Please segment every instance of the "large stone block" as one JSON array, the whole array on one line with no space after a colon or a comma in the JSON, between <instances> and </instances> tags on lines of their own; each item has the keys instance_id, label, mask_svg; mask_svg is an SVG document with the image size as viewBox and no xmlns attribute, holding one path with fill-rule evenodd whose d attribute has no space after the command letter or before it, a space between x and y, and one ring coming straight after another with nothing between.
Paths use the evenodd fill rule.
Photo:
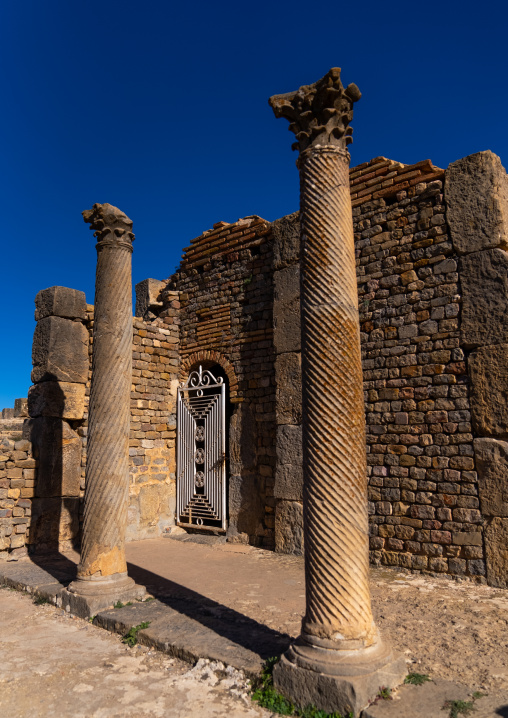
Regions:
<instances>
[{"instance_id":1,"label":"large stone block","mask_svg":"<svg viewBox=\"0 0 508 718\"><path fill-rule=\"evenodd\" d=\"M481 436L490 436L508 440L508 344L498 344L498 345L482 347L471 353L469 357L468 366L471 383L471 410L474 429Z\"/></svg>"},{"instance_id":2,"label":"large stone block","mask_svg":"<svg viewBox=\"0 0 508 718\"><path fill-rule=\"evenodd\" d=\"M72 319L80 319L84 320L86 317L86 298L84 292L65 287L54 286L47 289L39 291L35 299L36 310L35 315L36 322L48 316L57 316Z\"/></svg>"},{"instance_id":3,"label":"large stone block","mask_svg":"<svg viewBox=\"0 0 508 718\"><path fill-rule=\"evenodd\" d=\"M508 442L487 438L474 439L474 447L478 477L478 485L482 516L508 517Z\"/></svg>"},{"instance_id":4,"label":"large stone block","mask_svg":"<svg viewBox=\"0 0 508 718\"><path fill-rule=\"evenodd\" d=\"M277 427L276 450L276 467L275 474L274 497L282 499L301 501L303 494L303 468L302 445L302 426L281 425Z\"/></svg>"},{"instance_id":5,"label":"large stone block","mask_svg":"<svg viewBox=\"0 0 508 718\"><path fill-rule=\"evenodd\" d=\"M50 316L43 319L38 322L34 333L32 355L33 368L32 379L33 383L50 380L77 383L87 383L89 366L88 352L89 338L88 331L82 323L59 317Z\"/></svg>"},{"instance_id":6,"label":"large stone block","mask_svg":"<svg viewBox=\"0 0 508 718\"><path fill-rule=\"evenodd\" d=\"M159 298L160 291L166 286L164 281L148 278L135 285L136 300L135 309L135 317L143 317L150 310L156 308L161 308L164 304Z\"/></svg>"},{"instance_id":7,"label":"large stone block","mask_svg":"<svg viewBox=\"0 0 508 718\"><path fill-rule=\"evenodd\" d=\"M303 505L299 502L282 500L277 502L275 514L275 552L297 555L303 555L304 547L303 514Z\"/></svg>"},{"instance_id":8,"label":"large stone block","mask_svg":"<svg viewBox=\"0 0 508 718\"><path fill-rule=\"evenodd\" d=\"M68 423L58 418L50 417L39 417L25 421L24 436L32 442L33 457L38 461L37 477L35 491L35 495L42 498L55 497L78 497L80 492L82 439L72 430Z\"/></svg>"},{"instance_id":9,"label":"large stone block","mask_svg":"<svg viewBox=\"0 0 508 718\"><path fill-rule=\"evenodd\" d=\"M75 420L83 418L85 402L85 385L81 384L62 382L49 381L36 384L31 387L28 394L28 406L30 417L47 416L56 417Z\"/></svg>"},{"instance_id":10,"label":"large stone block","mask_svg":"<svg viewBox=\"0 0 508 718\"><path fill-rule=\"evenodd\" d=\"M500 249L493 249L480 252L472 253L462 257L459 265L462 293L461 343L467 348L504 342L508 341L508 253Z\"/></svg>"},{"instance_id":11,"label":"large stone block","mask_svg":"<svg viewBox=\"0 0 508 718\"><path fill-rule=\"evenodd\" d=\"M464 254L497 247L508 249L508 177L499 157L489 150L471 155L450 164L446 172L445 187L445 196L447 207L447 218L454 247L459 254Z\"/></svg>"},{"instance_id":12,"label":"large stone block","mask_svg":"<svg viewBox=\"0 0 508 718\"><path fill-rule=\"evenodd\" d=\"M27 398L16 398L14 404L14 416L17 418L23 417L28 417Z\"/></svg>"},{"instance_id":13,"label":"large stone block","mask_svg":"<svg viewBox=\"0 0 508 718\"><path fill-rule=\"evenodd\" d=\"M35 552L52 552L57 551L65 544L75 541L79 532L79 498L34 498L32 502L32 515L29 536L29 543L35 546Z\"/></svg>"},{"instance_id":14,"label":"large stone block","mask_svg":"<svg viewBox=\"0 0 508 718\"><path fill-rule=\"evenodd\" d=\"M502 588L508 587L508 518L492 518L486 524L484 528L485 551L486 555L487 573L487 580L489 585Z\"/></svg>"},{"instance_id":15,"label":"large stone block","mask_svg":"<svg viewBox=\"0 0 508 718\"><path fill-rule=\"evenodd\" d=\"M276 356L275 365L276 391L276 416L277 424L286 424L297 425L302 423L302 388L301 365L301 353L284 353Z\"/></svg>"},{"instance_id":16,"label":"large stone block","mask_svg":"<svg viewBox=\"0 0 508 718\"><path fill-rule=\"evenodd\" d=\"M297 264L275 272L273 276L274 284L274 304L273 308L274 324L274 345L276 353L295 352L300 351L301 345L300 300L300 266Z\"/></svg>"},{"instance_id":17,"label":"large stone block","mask_svg":"<svg viewBox=\"0 0 508 718\"><path fill-rule=\"evenodd\" d=\"M274 260L274 269L278 270L295 263L299 262L300 252L300 232L299 211L276 220L272 223L272 227Z\"/></svg>"}]
</instances>

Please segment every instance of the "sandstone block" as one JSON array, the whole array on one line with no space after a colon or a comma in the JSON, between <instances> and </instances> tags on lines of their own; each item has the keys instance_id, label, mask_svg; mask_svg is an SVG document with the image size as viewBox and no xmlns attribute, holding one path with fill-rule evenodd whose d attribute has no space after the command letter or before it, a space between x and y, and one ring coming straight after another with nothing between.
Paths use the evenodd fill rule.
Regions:
<instances>
[{"instance_id":1,"label":"sandstone block","mask_svg":"<svg viewBox=\"0 0 508 718\"><path fill-rule=\"evenodd\" d=\"M276 456L277 460L275 474L274 494L275 498L297 501L302 501L303 483L302 431L301 426L281 425L277 427L276 448Z\"/></svg>"},{"instance_id":2,"label":"sandstone block","mask_svg":"<svg viewBox=\"0 0 508 718\"><path fill-rule=\"evenodd\" d=\"M276 416L277 424L286 424L297 425L301 424L302 418L302 389L301 366L301 354L292 352L278 355L275 361L276 395Z\"/></svg>"},{"instance_id":3,"label":"sandstone block","mask_svg":"<svg viewBox=\"0 0 508 718\"><path fill-rule=\"evenodd\" d=\"M274 262L274 269L278 270L298 262L300 254L300 231L299 212L275 220L272 224Z\"/></svg>"},{"instance_id":4,"label":"sandstone block","mask_svg":"<svg viewBox=\"0 0 508 718\"><path fill-rule=\"evenodd\" d=\"M31 417L45 416L49 416L75 420L83 418L85 402L85 384L62 382L48 381L36 384L31 387L28 394L28 401L29 413Z\"/></svg>"},{"instance_id":5,"label":"sandstone block","mask_svg":"<svg viewBox=\"0 0 508 718\"><path fill-rule=\"evenodd\" d=\"M79 498L35 498L32 503L32 512L29 543L35 545L35 550L41 552L58 550L60 543L72 540L77 537L79 529Z\"/></svg>"},{"instance_id":6,"label":"sandstone block","mask_svg":"<svg viewBox=\"0 0 508 718\"><path fill-rule=\"evenodd\" d=\"M35 315L36 322L48 316L57 316L72 319L80 319L84 320L86 317L86 298L84 292L65 287L55 286L39 291L35 299L36 308Z\"/></svg>"},{"instance_id":7,"label":"sandstone block","mask_svg":"<svg viewBox=\"0 0 508 718\"><path fill-rule=\"evenodd\" d=\"M300 300L300 265L293 265L280 270L274 273L274 304L273 308L274 324L274 343L276 354L301 351Z\"/></svg>"},{"instance_id":8,"label":"sandstone block","mask_svg":"<svg viewBox=\"0 0 508 718\"><path fill-rule=\"evenodd\" d=\"M28 417L27 402L27 398L16 398L14 404L14 416L18 418L21 417Z\"/></svg>"},{"instance_id":9,"label":"sandstone block","mask_svg":"<svg viewBox=\"0 0 508 718\"><path fill-rule=\"evenodd\" d=\"M163 307L163 302L158 298L161 291L165 286L164 281L148 278L135 285L136 300L135 309L135 317L144 317L145 314L152 309Z\"/></svg>"},{"instance_id":10,"label":"sandstone block","mask_svg":"<svg viewBox=\"0 0 508 718\"><path fill-rule=\"evenodd\" d=\"M446 172L445 187L445 195L447 206L447 218L454 247L459 254L464 254L499 247L508 250L508 179L504 168L499 157L489 150L471 155L450 164Z\"/></svg>"},{"instance_id":11,"label":"sandstone block","mask_svg":"<svg viewBox=\"0 0 508 718\"><path fill-rule=\"evenodd\" d=\"M478 477L478 485L482 516L508 517L508 442L487 438L474 439L474 447Z\"/></svg>"},{"instance_id":12,"label":"sandstone block","mask_svg":"<svg viewBox=\"0 0 508 718\"><path fill-rule=\"evenodd\" d=\"M60 317L49 316L39 321L34 332L32 355L33 368L32 379L33 383L50 380L77 383L86 383L89 369L88 348L89 341L88 332L83 324Z\"/></svg>"},{"instance_id":13,"label":"sandstone block","mask_svg":"<svg viewBox=\"0 0 508 718\"><path fill-rule=\"evenodd\" d=\"M486 523L484 530L485 547L487 568L487 580L489 585L503 588L508 587L508 518L499 518L495 517Z\"/></svg>"},{"instance_id":14,"label":"sandstone block","mask_svg":"<svg viewBox=\"0 0 508 718\"><path fill-rule=\"evenodd\" d=\"M481 347L470 354L468 366L471 383L471 408L472 420L475 431L481 436L490 436L503 439L508 437L508 344L497 344L499 345Z\"/></svg>"},{"instance_id":15,"label":"sandstone block","mask_svg":"<svg viewBox=\"0 0 508 718\"><path fill-rule=\"evenodd\" d=\"M296 555L303 555L304 545L303 520L303 507L301 503L293 501L283 501L278 501L275 512L275 548L276 552Z\"/></svg>"},{"instance_id":16,"label":"sandstone block","mask_svg":"<svg viewBox=\"0 0 508 718\"><path fill-rule=\"evenodd\" d=\"M169 515L169 504L171 492L171 486L159 483L157 484L149 484L142 486L139 495L139 510L140 518L143 523L151 523L155 525L160 517Z\"/></svg>"},{"instance_id":17,"label":"sandstone block","mask_svg":"<svg viewBox=\"0 0 508 718\"><path fill-rule=\"evenodd\" d=\"M39 497L79 497L81 472L81 439L71 428L68 423L58 418L50 417L38 417L27 421L25 430L30 437L34 458L38 460L37 480L35 494Z\"/></svg>"},{"instance_id":18,"label":"sandstone block","mask_svg":"<svg viewBox=\"0 0 508 718\"><path fill-rule=\"evenodd\" d=\"M493 249L485 251L472 253L461 258L460 265L460 272L462 291L462 305L461 344L469 348L477 346L495 344L508 341L508 253L500 249Z\"/></svg>"}]
</instances>

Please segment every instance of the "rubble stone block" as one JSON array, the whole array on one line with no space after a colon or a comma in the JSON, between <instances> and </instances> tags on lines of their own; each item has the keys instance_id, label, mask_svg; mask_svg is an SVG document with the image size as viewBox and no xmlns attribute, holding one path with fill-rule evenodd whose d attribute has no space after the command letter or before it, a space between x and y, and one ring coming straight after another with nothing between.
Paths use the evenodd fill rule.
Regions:
<instances>
[{"instance_id":1,"label":"rubble stone block","mask_svg":"<svg viewBox=\"0 0 508 718\"><path fill-rule=\"evenodd\" d=\"M280 500L277 504L275 512L275 548L276 552L295 555L303 555L304 545L303 516L303 506L300 502Z\"/></svg>"},{"instance_id":2,"label":"rubble stone block","mask_svg":"<svg viewBox=\"0 0 508 718\"><path fill-rule=\"evenodd\" d=\"M85 384L49 381L36 384L31 387L28 394L28 405L30 417L47 416L56 417L75 420L83 418L85 402Z\"/></svg>"},{"instance_id":3,"label":"rubble stone block","mask_svg":"<svg viewBox=\"0 0 508 718\"><path fill-rule=\"evenodd\" d=\"M274 495L276 498L297 501L301 501L303 493L303 468L302 445L302 426L281 425L277 427L276 448L276 455L277 461L275 473Z\"/></svg>"},{"instance_id":4,"label":"rubble stone block","mask_svg":"<svg viewBox=\"0 0 508 718\"><path fill-rule=\"evenodd\" d=\"M508 439L508 344L498 344L498 345L482 347L471 353L469 359L469 373L471 381L471 408L473 427L480 436L490 436L503 439Z\"/></svg>"},{"instance_id":5,"label":"rubble stone block","mask_svg":"<svg viewBox=\"0 0 508 718\"><path fill-rule=\"evenodd\" d=\"M33 370L32 379L33 383L50 380L77 383L86 383L89 369L88 348L89 340L88 331L82 323L59 317L50 316L39 321L34 332L32 355Z\"/></svg>"},{"instance_id":6,"label":"rubble stone block","mask_svg":"<svg viewBox=\"0 0 508 718\"><path fill-rule=\"evenodd\" d=\"M276 412L277 424L286 424L299 425L302 421L302 389L301 366L301 357L300 353L291 352L278 355L275 361L276 397Z\"/></svg>"},{"instance_id":7,"label":"rubble stone block","mask_svg":"<svg viewBox=\"0 0 508 718\"><path fill-rule=\"evenodd\" d=\"M37 497L78 497L80 490L81 468L81 440L77 433L73 431L67 422L55 417L39 417L25 421L24 433L32 443L33 456L38 462L37 479L35 493Z\"/></svg>"},{"instance_id":8,"label":"rubble stone block","mask_svg":"<svg viewBox=\"0 0 508 718\"><path fill-rule=\"evenodd\" d=\"M445 197L447 205L447 218L454 247L459 254L464 254L499 247L508 250L508 177L499 157L490 151L484 151L466 157L450 164L446 172L445 187Z\"/></svg>"},{"instance_id":9,"label":"rubble stone block","mask_svg":"<svg viewBox=\"0 0 508 718\"><path fill-rule=\"evenodd\" d=\"M272 224L273 245L274 259L274 269L278 270L298 262L300 254L300 232L299 211L276 220Z\"/></svg>"},{"instance_id":10,"label":"rubble stone block","mask_svg":"<svg viewBox=\"0 0 508 718\"><path fill-rule=\"evenodd\" d=\"M477 346L490 345L508 341L508 253L500 249L492 249L486 251L471 253L461 258L460 265L460 273L462 292L461 344L469 348Z\"/></svg>"},{"instance_id":11,"label":"rubble stone block","mask_svg":"<svg viewBox=\"0 0 508 718\"><path fill-rule=\"evenodd\" d=\"M274 303L273 307L274 325L274 345L276 354L300 351L301 345L300 300L300 268L298 264L278 271L274 273Z\"/></svg>"},{"instance_id":12,"label":"rubble stone block","mask_svg":"<svg viewBox=\"0 0 508 718\"><path fill-rule=\"evenodd\" d=\"M508 442L487 438L474 439L474 447L478 477L478 486L482 516L508 517Z\"/></svg>"},{"instance_id":13,"label":"rubble stone block","mask_svg":"<svg viewBox=\"0 0 508 718\"><path fill-rule=\"evenodd\" d=\"M36 310L35 315L36 322L48 316L56 316L71 319L80 319L84 320L86 317L86 298L84 292L65 287L54 286L47 289L39 291L35 299Z\"/></svg>"},{"instance_id":14,"label":"rubble stone block","mask_svg":"<svg viewBox=\"0 0 508 718\"><path fill-rule=\"evenodd\" d=\"M487 568L487 580L489 585L503 588L508 587L508 518L501 518L497 517L489 520L486 524L484 530L485 548Z\"/></svg>"},{"instance_id":15,"label":"rubble stone block","mask_svg":"<svg viewBox=\"0 0 508 718\"><path fill-rule=\"evenodd\" d=\"M159 295L161 291L165 286L165 282L152 278L148 278L135 285L136 302L135 307L135 317L143 317L151 309L164 306L162 300L159 300Z\"/></svg>"}]
</instances>

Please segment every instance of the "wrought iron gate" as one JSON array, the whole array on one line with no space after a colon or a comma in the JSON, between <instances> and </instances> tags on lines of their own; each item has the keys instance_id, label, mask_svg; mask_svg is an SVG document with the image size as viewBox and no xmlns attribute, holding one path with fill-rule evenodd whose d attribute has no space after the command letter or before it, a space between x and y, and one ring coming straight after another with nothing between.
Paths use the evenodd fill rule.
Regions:
<instances>
[{"instance_id":1,"label":"wrought iron gate","mask_svg":"<svg viewBox=\"0 0 508 718\"><path fill-rule=\"evenodd\" d=\"M210 371L204 370L200 366L198 371L191 372L186 382L179 387L177 399L177 524L184 527L226 529L226 463L225 444L226 440L225 419L225 386L221 377L215 378Z\"/></svg>"}]
</instances>

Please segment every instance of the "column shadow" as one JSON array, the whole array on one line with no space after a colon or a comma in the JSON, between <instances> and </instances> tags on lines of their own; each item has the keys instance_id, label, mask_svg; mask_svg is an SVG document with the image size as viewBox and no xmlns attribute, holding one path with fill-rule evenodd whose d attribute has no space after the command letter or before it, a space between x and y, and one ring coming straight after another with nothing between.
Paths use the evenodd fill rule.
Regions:
<instances>
[{"instance_id":1,"label":"column shadow","mask_svg":"<svg viewBox=\"0 0 508 718\"><path fill-rule=\"evenodd\" d=\"M263 659L278 655L286 651L292 641L292 637L273 629L218 602L177 583L153 573L137 565L128 563L128 574L139 584L144 586L161 603L209 628L219 635L257 654Z\"/></svg>"}]
</instances>

